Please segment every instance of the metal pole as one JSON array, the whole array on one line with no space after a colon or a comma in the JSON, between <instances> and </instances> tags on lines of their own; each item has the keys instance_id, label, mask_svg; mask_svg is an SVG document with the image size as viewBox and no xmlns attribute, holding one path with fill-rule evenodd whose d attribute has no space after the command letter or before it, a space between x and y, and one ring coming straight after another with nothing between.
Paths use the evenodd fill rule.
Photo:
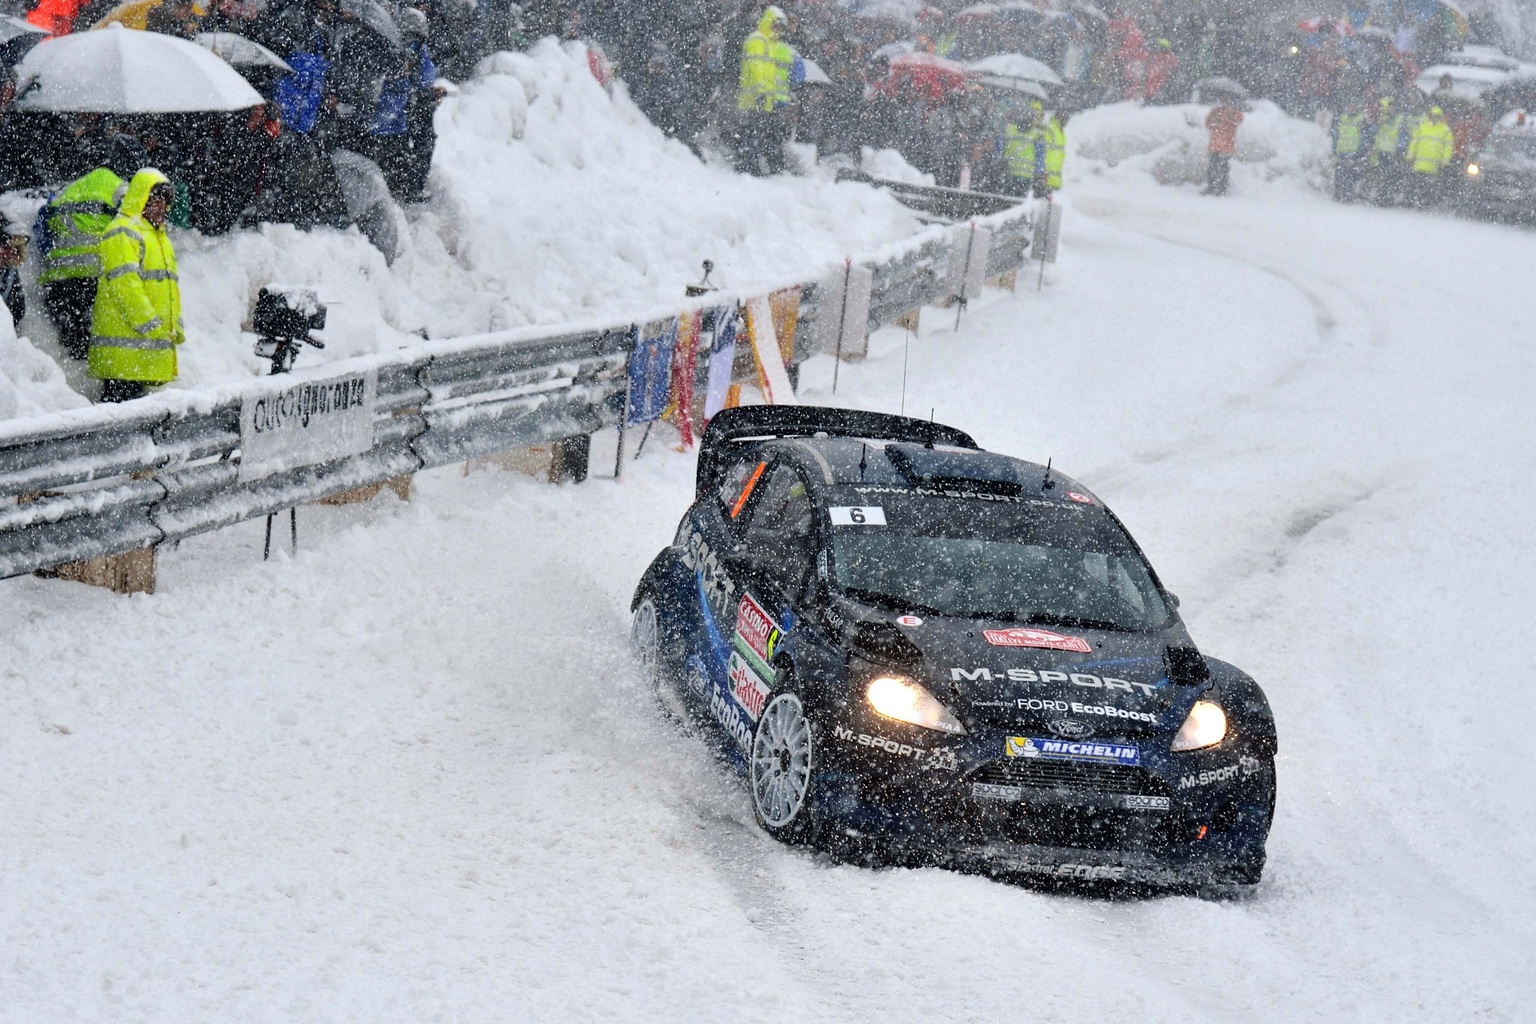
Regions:
<instances>
[{"instance_id":1,"label":"metal pole","mask_svg":"<svg viewBox=\"0 0 1536 1024\"><path fill-rule=\"evenodd\" d=\"M962 278L960 294L957 298L957 312L954 330L958 331L962 315L967 303L967 297L966 293L970 267L973 256L976 225L973 219L970 225L970 236L967 248L963 274Z\"/></svg>"},{"instance_id":2,"label":"metal pole","mask_svg":"<svg viewBox=\"0 0 1536 1024\"><path fill-rule=\"evenodd\" d=\"M1037 282L1037 292L1043 291L1043 279L1046 262L1044 258L1044 250L1042 249L1039 260L1040 266L1039 276ZM1046 230L1047 240L1049 239L1050 219L1052 209L1053 197L1047 197L1046 224Z\"/></svg>"},{"instance_id":3,"label":"metal pole","mask_svg":"<svg viewBox=\"0 0 1536 1024\"><path fill-rule=\"evenodd\" d=\"M836 395L841 358L842 342L846 326L846 317L848 301L848 290L851 278L851 258L846 258L845 263L845 276L842 295L841 309L838 324L838 333L835 346L834 367L834 376L832 388L832 393Z\"/></svg>"},{"instance_id":4,"label":"metal pole","mask_svg":"<svg viewBox=\"0 0 1536 1024\"><path fill-rule=\"evenodd\" d=\"M633 386L633 379L631 375L626 385L625 398L620 420L616 455L614 479L617 480L621 478L625 438ZM633 358L633 349L630 357Z\"/></svg>"}]
</instances>

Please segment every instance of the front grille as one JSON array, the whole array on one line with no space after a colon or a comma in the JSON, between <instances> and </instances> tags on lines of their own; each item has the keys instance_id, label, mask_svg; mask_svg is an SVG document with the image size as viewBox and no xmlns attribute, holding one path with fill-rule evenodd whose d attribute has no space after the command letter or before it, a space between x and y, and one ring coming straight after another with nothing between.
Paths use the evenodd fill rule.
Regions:
<instances>
[{"instance_id":1,"label":"front grille","mask_svg":"<svg viewBox=\"0 0 1536 1024\"><path fill-rule=\"evenodd\" d=\"M1167 786L1156 776L1138 767L1015 757L986 764L966 777L965 833L980 840L1002 840L1019 843L1107 850L1162 848L1174 839L1182 820L1172 807Z\"/></svg>"},{"instance_id":2,"label":"front grille","mask_svg":"<svg viewBox=\"0 0 1536 1024\"><path fill-rule=\"evenodd\" d=\"M969 777L972 783L1091 794L1166 796L1170 793L1161 780L1140 768L1116 765L1028 758L1013 758L986 764Z\"/></svg>"}]
</instances>

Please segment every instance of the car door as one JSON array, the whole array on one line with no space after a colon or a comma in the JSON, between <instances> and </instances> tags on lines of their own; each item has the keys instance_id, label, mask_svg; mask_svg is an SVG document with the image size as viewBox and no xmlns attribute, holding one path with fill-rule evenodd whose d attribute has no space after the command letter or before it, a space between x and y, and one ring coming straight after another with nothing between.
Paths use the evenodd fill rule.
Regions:
<instances>
[{"instance_id":1,"label":"car door","mask_svg":"<svg viewBox=\"0 0 1536 1024\"><path fill-rule=\"evenodd\" d=\"M782 640L797 624L797 608L810 583L814 563L813 508L806 484L798 469L785 462L762 463L749 478L750 494L733 506L741 531L739 544L732 548L727 562L739 596L726 666L726 696L730 702L722 723L745 750L745 743L777 682L774 657Z\"/></svg>"}]
</instances>

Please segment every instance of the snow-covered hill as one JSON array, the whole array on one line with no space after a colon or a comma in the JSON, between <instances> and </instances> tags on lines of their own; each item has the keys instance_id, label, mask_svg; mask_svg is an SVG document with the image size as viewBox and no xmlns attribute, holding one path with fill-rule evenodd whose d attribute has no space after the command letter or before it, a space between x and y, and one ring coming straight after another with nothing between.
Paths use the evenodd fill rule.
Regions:
<instances>
[{"instance_id":1,"label":"snow-covered hill","mask_svg":"<svg viewBox=\"0 0 1536 1024\"><path fill-rule=\"evenodd\" d=\"M915 233L922 226L890 196L867 186L810 178L753 179L705 163L647 122L619 86L611 97L589 73L584 50L546 40L525 54L495 54L439 109L432 203L409 211L405 251L392 266L356 231L269 225L216 238L177 234L189 342L180 351L182 388L227 383L267 372L240 333L262 285L275 282L316 286L332 307L325 351L305 350L304 363L393 349L422 340L603 316L621 317L682 296L684 285L698 280L702 259L714 260L716 283L738 287L779 282ZM85 391L83 366L62 358L37 301L21 333L65 370L57 371L29 355L0 362L0 417L83 404L68 388Z\"/></svg>"},{"instance_id":2,"label":"snow-covered hill","mask_svg":"<svg viewBox=\"0 0 1536 1024\"><path fill-rule=\"evenodd\" d=\"M1116 903L1037 893L946 872L841 868L771 843L753 827L747 796L655 712L624 651L628 594L692 496L692 459L654 441L623 478L553 488L506 471L424 473L413 502L301 511L301 554L261 563L259 522L193 540L163 555L161 593L130 599L31 578L0 583L0 877L0 1019L33 1022L866 1021L1523 1020L1536 997L1536 823L1529 812L1536 771L1525 752L1536 655L1522 628L1536 597L1530 335L1536 323L1520 277L1536 254L1532 233L1397 211L1338 207L1295 189L1255 185L1221 201L1135 179L1070 181L1062 257L1042 292L988 293L953 334L951 316L929 315L906 360L904 332L880 332L867 362L842 368L837 402L935 412L994 448L1063 465L1116 507L1159 568L1203 649L1247 668L1267 687L1280 727L1279 804L1265 883L1244 903L1165 898ZM808 400L830 402L831 365L816 360L802 377Z\"/></svg>"}]
</instances>

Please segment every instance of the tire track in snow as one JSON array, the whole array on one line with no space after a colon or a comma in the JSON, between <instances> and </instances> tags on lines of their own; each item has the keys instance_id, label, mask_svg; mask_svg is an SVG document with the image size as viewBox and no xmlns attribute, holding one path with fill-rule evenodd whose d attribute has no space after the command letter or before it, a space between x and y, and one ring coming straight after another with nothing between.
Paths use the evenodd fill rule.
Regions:
<instances>
[{"instance_id":1,"label":"tire track in snow","mask_svg":"<svg viewBox=\"0 0 1536 1024\"><path fill-rule=\"evenodd\" d=\"M1289 360L1260 387L1222 400L1224 410L1280 416L1293 391L1302 385L1304 374L1321 358L1342 347L1363 345L1375 351L1389 346L1387 327L1360 293L1296 272L1278 246L1294 238L1271 239L1249 233L1225 235L1217 242L1211 240L1211 220L1177 219L1127 202L1096 196L1076 201L1076 207L1086 215L1148 238L1253 268L1290 288L1311 307L1316 345ZM1281 570L1316 527L1368 501L1388 483L1356 481L1340 493L1297 503L1282 514L1283 525L1263 557L1249 556L1223 573L1215 596L1227 595L1256 576ZM1232 449L1221 430L1208 428L1192 432L1150 457L1138 457L1138 465L1167 460L1187 451L1202 452L1228 450L1225 454L1236 459L1245 453Z\"/></svg>"}]
</instances>

